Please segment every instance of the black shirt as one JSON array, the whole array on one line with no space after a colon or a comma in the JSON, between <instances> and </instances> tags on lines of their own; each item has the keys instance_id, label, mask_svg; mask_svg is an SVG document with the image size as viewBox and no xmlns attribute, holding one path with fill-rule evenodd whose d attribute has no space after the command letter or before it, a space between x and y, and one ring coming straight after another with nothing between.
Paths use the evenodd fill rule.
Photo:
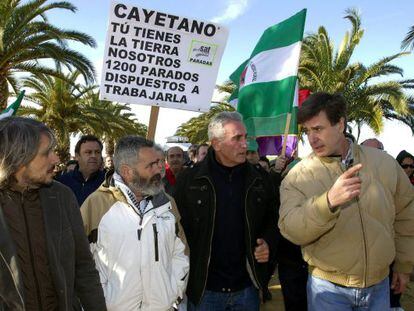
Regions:
<instances>
[{"instance_id":1,"label":"black shirt","mask_svg":"<svg viewBox=\"0 0 414 311\"><path fill-rule=\"evenodd\" d=\"M232 167L226 167L218 163L214 157L211 159L212 174L216 198L216 210L212 246L206 290L226 292L241 290L251 285L251 281L247 271L247 262L245 240L245 225L244 221L245 205L244 201L245 193L245 183L246 167L245 163Z\"/></svg>"}]
</instances>

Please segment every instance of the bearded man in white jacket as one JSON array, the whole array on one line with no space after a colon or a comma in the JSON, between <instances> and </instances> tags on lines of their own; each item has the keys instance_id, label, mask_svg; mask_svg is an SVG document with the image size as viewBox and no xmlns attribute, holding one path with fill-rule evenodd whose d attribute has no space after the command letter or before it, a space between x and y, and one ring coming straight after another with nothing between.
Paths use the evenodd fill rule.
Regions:
<instances>
[{"instance_id":1,"label":"bearded man in white jacket","mask_svg":"<svg viewBox=\"0 0 414 311\"><path fill-rule=\"evenodd\" d=\"M188 277L189 265L188 253L184 233L180 225L180 218L174 200L163 191L160 172L162 168L159 156L152 142L138 136L127 136L118 141L114 156L114 174L108 176L100 188L86 199L81 209L86 233L88 236L105 295L108 311L119 311L142 310L161 311L172 310L181 300L184 294Z\"/></svg>"}]
</instances>

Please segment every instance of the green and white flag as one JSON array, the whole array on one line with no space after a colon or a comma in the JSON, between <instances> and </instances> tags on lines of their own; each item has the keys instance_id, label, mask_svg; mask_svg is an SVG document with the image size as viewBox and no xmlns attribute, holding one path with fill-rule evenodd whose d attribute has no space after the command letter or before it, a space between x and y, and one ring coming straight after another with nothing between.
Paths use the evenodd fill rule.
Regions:
<instances>
[{"instance_id":1,"label":"green and white flag","mask_svg":"<svg viewBox=\"0 0 414 311\"><path fill-rule=\"evenodd\" d=\"M230 104L235 108L237 108L238 100L238 96L240 80L241 75L249 61L250 60L247 60L241 64L236 70L236 71L231 74L230 76L230 80L234 83L236 87L232 94L231 95L228 100L229 104Z\"/></svg>"},{"instance_id":2,"label":"green and white flag","mask_svg":"<svg viewBox=\"0 0 414 311\"><path fill-rule=\"evenodd\" d=\"M13 103L0 113L0 120L2 119L16 114L17 110L20 106L25 93L24 89L23 91L21 91L14 103Z\"/></svg>"},{"instance_id":3,"label":"green and white flag","mask_svg":"<svg viewBox=\"0 0 414 311\"><path fill-rule=\"evenodd\" d=\"M297 134L297 105L293 106L297 92L297 75L306 14L306 9L304 9L286 20L269 28L264 32L248 60L241 65L229 78L238 86L230 98L233 104L237 98L237 109L243 116L249 136L254 138L282 135L284 134L287 116L288 112L292 114L289 134Z\"/></svg>"}]
</instances>

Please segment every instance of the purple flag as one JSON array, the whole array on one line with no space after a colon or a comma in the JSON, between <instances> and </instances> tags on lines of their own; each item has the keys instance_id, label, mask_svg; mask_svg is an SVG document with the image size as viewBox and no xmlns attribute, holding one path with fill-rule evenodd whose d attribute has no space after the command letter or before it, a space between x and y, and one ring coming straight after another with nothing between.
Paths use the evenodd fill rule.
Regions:
<instances>
[{"instance_id":1,"label":"purple flag","mask_svg":"<svg viewBox=\"0 0 414 311\"><path fill-rule=\"evenodd\" d=\"M258 151L260 156L273 155L280 155L282 150L283 144L284 136L268 136L266 137L260 137L256 138L258 146ZM297 136L290 135L292 136L287 136L286 151L286 157L292 157L293 152L296 150L298 141Z\"/></svg>"}]
</instances>

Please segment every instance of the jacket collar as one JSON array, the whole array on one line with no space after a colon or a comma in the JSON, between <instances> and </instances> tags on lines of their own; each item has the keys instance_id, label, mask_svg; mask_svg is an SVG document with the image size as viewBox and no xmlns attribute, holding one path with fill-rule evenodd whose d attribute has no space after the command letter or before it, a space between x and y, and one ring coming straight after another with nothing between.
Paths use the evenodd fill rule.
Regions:
<instances>
[{"instance_id":1,"label":"jacket collar","mask_svg":"<svg viewBox=\"0 0 414 311\"><path fill-rule=\"evenodd\" d=\"M206 156L204 160L195 164L194 167L199 167L199 170L196 172L195 177L196 178L207 177L212 177L210 173L211 159L213 156L214 158L214 151L212 147L210 146L208 149L207 155Z\"/></svg>"},{"instance_id":2,"label":"jacket collar","mask_svg":"<svg viewBox=\"0 0 414 311\"><path fill-rule=\"evenodd\" d=\"M223 165L218 162L214 151L213 151L212 155L209 159L211 168L213 170L219 171L221 173L225 175L232 174L237 174L241 172L245 169L247 165L247 161L241 164L231 167L227 167Z\"/></svg>"},{"instance_id":3,"label":"jacket collar","mask_svg":"<svg viewBox=\"0 0 414 311\"><path fill-rule=\"evenodd\" d=\"M72 172L72 176L78 180L84 182L88 182L94 180L98 177L101 172L99 169L95 172L92 173L86 181L83 175L80 171L79 169L79 165L78 164Z\"/></svg>"},{"instance_id":4,"label":"jacket collar","mask_svg":"<svg viewBox=\"0 0 414 311\"><path fill-rule=\"evenodd\" d=\"M360 154L360 146L354 142L350 141L350 145L349 150L345 159L344 160L343 161L341 156L339 155L335 155L323 157L319 157L314 153L311 154L312 157L315 157L319 159L323 162L327 164L333 163L337 163L341 164L345 160L344 164L347 166L358 163Z\"/></svg>"},{"instance_id":5,"label":"jacket collar","mask_svg":"<svg viewBox=\"0 0 414 311\"><path fill-rule=\"evenodd\" d=\"M205 158L202 162L196 163L195 167L196 166L200 166L199 170L195 173L195 178L199 178L206 177L210 179L211 181L212 177L211 170L214 169L214 164L212 164L212 161L216 161L213 147L209 146L208 152ZM244 165L246 170L245 174L246 182L246 186L250 185L254 180L256 178L261 178L261 176L259 172L254 168L254 166L246 161L246 162L241 165Z\"/></svg>"}]
</instances>

